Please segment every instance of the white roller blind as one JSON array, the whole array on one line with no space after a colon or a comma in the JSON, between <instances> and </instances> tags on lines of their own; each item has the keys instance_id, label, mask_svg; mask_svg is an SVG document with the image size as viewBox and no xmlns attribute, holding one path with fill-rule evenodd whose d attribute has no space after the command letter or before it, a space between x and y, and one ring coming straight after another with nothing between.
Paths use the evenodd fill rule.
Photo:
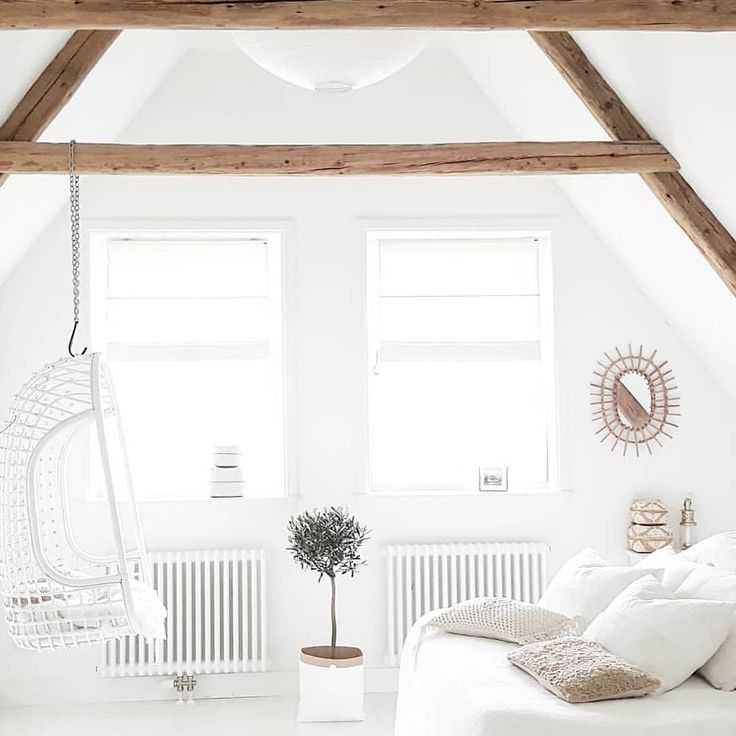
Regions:
<instances>
[{"instance_id":1,"label":"white roller blind","mask_svg":"<svg viewBox=\"0 0 736 736\"><path fill-rule=\"evenodd\" d=\"M476 239L389 240L379 242L379 342L426 343L454 343L534 342L540 340L538 242L532 238Z\"/></svg>"},{"instance_id":2,"label":"white roller blind","mask_svg":"<svg viewBox=\"0 0 736 736\"><path fill-rule=\"evenodd\" d=\"M108 299L127 298L264 298L268 296L268 250L266 242L259 240L154 240L112 240L108 246Z\"/></svg>"},{"instance_id":3,"label":"white roller blind","mask_svg":"<svg viewBox=\"0 0 736 736\"><path fill-rule=\"evenodd\" d=\"M380 241L380 296L491 296L524 294L533 296L539 294L538 270L538 248L536 240L529 238L464 240L448 239Z\"/></svg>"},{"instance_id":4,"label":"white roller blind","mask_svg":"<svg viewBox=\"0 0 736 736\"><path fill-rule=\"evenodd\" d=\"M267 241L257 239L236 240L205 238L196 240L181 238L154 239L136 238L109 241L107 249L107 280L106 335L108 343L168 344L211 343L239 343L269 340L269 253Z\"/></svg>"}]
</instances>

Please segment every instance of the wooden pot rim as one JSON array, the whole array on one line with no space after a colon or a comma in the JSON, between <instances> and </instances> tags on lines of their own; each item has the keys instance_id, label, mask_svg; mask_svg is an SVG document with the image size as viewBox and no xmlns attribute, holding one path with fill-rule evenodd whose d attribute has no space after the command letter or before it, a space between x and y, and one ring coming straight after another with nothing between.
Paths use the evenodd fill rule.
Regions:
<instances>
[{"instance_id":1,"label":"wooden pot rim","mask_svg":"<svg viewBox=\"0 0 736 736\"><path fill-rule=\"evenodd\" d=\"M359 648L355 647L339 646L335 647L327 646L302 647L300 654L300 661L306 664L322 667L330 667L345 668L359 666L363 665L363 653Z\"/></svg>"}]
</instances>

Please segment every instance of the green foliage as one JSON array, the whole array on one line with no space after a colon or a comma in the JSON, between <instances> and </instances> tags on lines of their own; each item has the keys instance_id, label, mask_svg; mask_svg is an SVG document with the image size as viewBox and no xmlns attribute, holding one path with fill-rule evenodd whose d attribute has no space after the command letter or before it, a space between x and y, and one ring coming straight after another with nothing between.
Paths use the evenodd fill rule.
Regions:
<instances>
[{"instance_id":1,"label":"green foliage","mask_svg":"<svg viewBox=\"0 0 736 736\"><path fill-rule=\"evenodd\" d=\"M288 550L301 568L317 572L321 581L323 575L334 579L339 574L353 574L365 563L360 556L360 547L369 537L369 532L366 527L359 524L346 508L338 507L331 507L304 512L292 517L288 524Z\"/></svg>"}]
</instances>

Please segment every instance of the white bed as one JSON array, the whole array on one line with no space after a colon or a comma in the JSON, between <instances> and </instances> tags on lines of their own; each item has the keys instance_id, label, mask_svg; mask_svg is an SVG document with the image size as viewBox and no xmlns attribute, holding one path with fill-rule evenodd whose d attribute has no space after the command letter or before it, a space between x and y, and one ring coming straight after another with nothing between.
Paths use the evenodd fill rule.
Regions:
<instances>
[{"instance_id":1,"label":"white bed","mask_svg":"<svg viewBox=\"0 0 736 736\"><path fill-rule=\"evenodd\" d=\"M548 692L528 675L509 663L505 655L516 646L498 641L434 632L426 634L415 655L421 621L411 631L402 656L395 736L649 736L736 736L736 694L716 690L698 677L691 678L683 685L667 694L636 699L586 704L567 704Z\"/></svg>"}]
</instances>

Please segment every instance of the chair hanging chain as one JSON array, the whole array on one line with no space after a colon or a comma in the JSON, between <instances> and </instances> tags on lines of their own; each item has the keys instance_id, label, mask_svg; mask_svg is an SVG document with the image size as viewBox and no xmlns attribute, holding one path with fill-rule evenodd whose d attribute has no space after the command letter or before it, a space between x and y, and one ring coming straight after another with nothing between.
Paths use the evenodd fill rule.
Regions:
<instances>
[{"instance_id":1,"label":"chair hanging chain","mask_svg":"<svg viewBox=\"0 0 736 736\"><path fill-rule=\"evenodd\" d=\"M75 169L75 140L71 139L69 145L69 153L68 157L69 169L70 213L72 264L73 323L73 327L68 346L69 356L76 357L72 347L80 319L80 215L79 192L79 177ZM83 355L88 351L85 347L79 355Z\"/></svg>"}]
</instances>

